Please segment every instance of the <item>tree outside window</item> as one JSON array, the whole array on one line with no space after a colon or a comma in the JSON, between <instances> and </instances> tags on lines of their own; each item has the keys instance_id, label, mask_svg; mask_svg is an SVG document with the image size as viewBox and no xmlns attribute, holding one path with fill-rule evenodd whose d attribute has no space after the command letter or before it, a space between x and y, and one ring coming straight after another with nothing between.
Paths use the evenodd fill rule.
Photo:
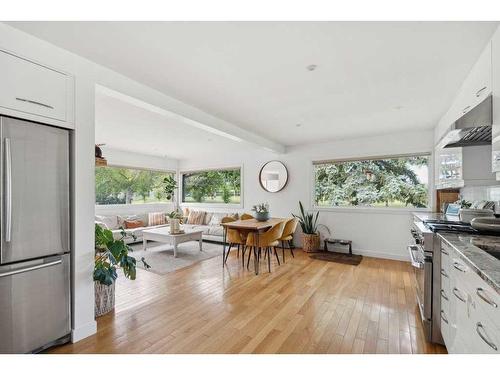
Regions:
<instances>
[{"instance_id":1,"label":"tree outside window","mask_svg":"<svg viewBox=\"0 0 500 375\"><path fill-rule=\"evenodd\" d=\"M187 203L212 203L239 204L241 200L241 171L238 167L237 169L209 170L204 171L188 172L182 174L182 202Z\"/></svg>"},{"instance_id":2,"label":"tree outside window","mask_svg":"<svg viewBox=\"0 0 500 375\"><path fill-rule=\"evenodd\" d=\"M320 207L362 206L375 207L398 207L419 208L428 206L428 177L429 155L417 155L391 158L318 163L314 165L315 179L315 204Z\"/></svg>"},{"instance_id":3,"label":"tree outside window","mask_svg":"<svg viewBox=\"0 0 500 375\"><path fill-rule=\"evenodd\" d=\"M165 185L164 178L168 176L174 176L174 173L161 171L114 167L109 166L107 167L98 167L95 171L95 184L96 204L100 205L121 204L139 204L150 203L171 202L172 198L168 199L165 190Z\"/></svg>"}]
</instances>

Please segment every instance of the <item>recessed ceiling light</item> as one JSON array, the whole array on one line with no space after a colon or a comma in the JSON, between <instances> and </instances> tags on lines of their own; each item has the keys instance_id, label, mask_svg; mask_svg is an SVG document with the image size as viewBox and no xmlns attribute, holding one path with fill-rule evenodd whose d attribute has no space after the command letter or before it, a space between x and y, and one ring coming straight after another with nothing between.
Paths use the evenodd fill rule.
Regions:
<instances>
[{"instance_id":1,"label":"recessed ceiling light","mask_svg":"<svg viewBox=\"0 0 500 375\"><path fill-rule=\"evenodd\" d=\"M312 65L308 65L306 68L308 69L306 70L313 71L317 68L317 65L314 64L310 64Z\"/></svg>"}]
</instances>

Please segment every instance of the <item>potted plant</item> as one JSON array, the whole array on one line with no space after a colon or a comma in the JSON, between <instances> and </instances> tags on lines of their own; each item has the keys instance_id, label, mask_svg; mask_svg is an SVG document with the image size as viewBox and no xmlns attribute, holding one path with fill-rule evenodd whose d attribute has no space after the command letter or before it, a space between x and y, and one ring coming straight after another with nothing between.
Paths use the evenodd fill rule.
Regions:
<instances>
[{"instance_id":1,"label":"potted plant","mask_svg":"<svg viewBox=\"0 0 500 375\"><path fill-rule=\"evenodd\" d=\"M265 221L269 220L270 216L269 209L269 204L267 203L260 203L262 204L254 205L252 209L256 214L255 218L259 221Z\"/></svg>"},{"instance_id":2,"label":"potted plant","mask_svg":"<svg viewBox=\"0 0 500 375\"><path fill-rule=\"evenodd\" d=\"M105 314L114 309L115 301L115 281L118 277L117 268L121 268L125 277L131 280L135 280L136 276L136 259L127 254L133 250L123 240L128 236L122 228L120 239L114 239L113 234L110 230L101 227L97 223L95 226L95 263L93 277L95 289L95 316L97 317ZM146 268L150 268L143 258L141 260Z\"/></svg>"},{"instance_id":3,"label":"potted plant","mask_svg":"<svg viewBox=\"0 0 500 375\"><path fill-rule=\"evenodd\" d=\"M177 187L177 183L175 179L170 175L168 175L168 176L164 178L163 183L165 184L164 186L164 190L166 197L168 201L172 200L174 194Z\"/></svg>"},{"instance_id":4,"label":"potted plant","mask_svg":"<svg viewBox=\"0 0 500 375\"><path fill-rule=\"evenodd\" d=\"M313 252L319 249L320 243L320 237L318 231L318 227L317 222L319 215L319 210L315 215L312 213L306 213L301 202L299 200L300 215L291 214L292 216L298 219L302 230L302 247L305 252Z\"/></svg>"},{"instance_id":5,"label":"potted plant","mask_svg":"<svg viewBox=\"0 0 500 375\"><path fill-rule=\"evenodd\" d=\"M180 229L180 224L182 217L182 213L176 210L175 210L168 214L167 215L170 226L170 233L175 234L175 233L179 233Z\"/></svg>"}]
</instances>

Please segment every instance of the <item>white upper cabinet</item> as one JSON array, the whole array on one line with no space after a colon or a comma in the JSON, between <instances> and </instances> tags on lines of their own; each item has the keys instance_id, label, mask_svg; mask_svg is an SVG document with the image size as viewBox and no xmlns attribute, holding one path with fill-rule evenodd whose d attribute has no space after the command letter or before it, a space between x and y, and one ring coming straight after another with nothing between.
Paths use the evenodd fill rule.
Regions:
<instances>
[{"instance_id":1,"label":"white upper cabinet","mask_svg":"<svg viewBox=\"0 0 500 375\"><path fill-rule=\"evenodd\" d=\"M39 121L44 122L43 118L56 120L65 123L72 122L71 103L72 78L68 75L0 50L0 106L5 114L23 117L27 114L30 119L37 119L32 116L40 117ZM55 123L49 120L48 123Z\"/></svg>"},{"instance_id":2,"label":"white upper cabinet","mask_svg":"<svg viewBox=\"0 0 500 375\"><path fill-rule=\"evenodd\" d=\"M500 172L500 27L493 36L492 41L492 85L493 89L492 102L493 109L492 134L492 172ZM499 179L497 175L497 180Z\"/></svg>"},{"instance_id":3,"label":"white upper cabinet","mask_svg":"<svg viewBox=\"0 0 500 375\"><path fill-rule=\"evenodd\" d=\"M483 101L486 97L492 93L492 42L490 41L485 47L481 54L464 81L451 106L441 119L437 127L436 142L441 138L455 121Z\"/></svg>"},{"instance_id":4,"label":"white upper cabinet","mask_svg":"<svg viewBox=\"0 0 500 375\"><path fill-rule=\"evenodd\" d=\"M475 64L466 78L451 108L450 120L454 122L481 102L492 92L492 53L491 42L489 42L481 54L478 60Z\"/></svg>"}]
</instances>

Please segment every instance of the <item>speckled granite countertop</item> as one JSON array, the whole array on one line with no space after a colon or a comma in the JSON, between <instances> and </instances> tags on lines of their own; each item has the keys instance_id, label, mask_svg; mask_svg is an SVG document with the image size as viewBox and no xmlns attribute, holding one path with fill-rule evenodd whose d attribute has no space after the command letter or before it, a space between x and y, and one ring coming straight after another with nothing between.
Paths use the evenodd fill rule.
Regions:
<instances>
[{"instance_id":1,"label":"speckled granite countertop","mask_svg":"<svg viewBox=\"0 0 500 375\"><path fill-rule=\"evenodd\" d=\"M453 222L460 222L459 218L458 216L454 216L446 215L442 213L428 212L412 212L412 215L421 221L430 220L445 220Z\"/></svg>"},{"instance_id":2,"label":"speckled granite countertop","mask_svg":"<svg viewBox=\"0 0 500 375\"><path fill-rule=\"evenodd\" d=\"M486 248L491 251L500 253L500 236L493 236L475 235L460 233L454 233L440 232L439 236L451 245L459 254L464 262L494 289L500 294L500 261L477 246L481 246Z\"/></svg>"}]
</instances>

